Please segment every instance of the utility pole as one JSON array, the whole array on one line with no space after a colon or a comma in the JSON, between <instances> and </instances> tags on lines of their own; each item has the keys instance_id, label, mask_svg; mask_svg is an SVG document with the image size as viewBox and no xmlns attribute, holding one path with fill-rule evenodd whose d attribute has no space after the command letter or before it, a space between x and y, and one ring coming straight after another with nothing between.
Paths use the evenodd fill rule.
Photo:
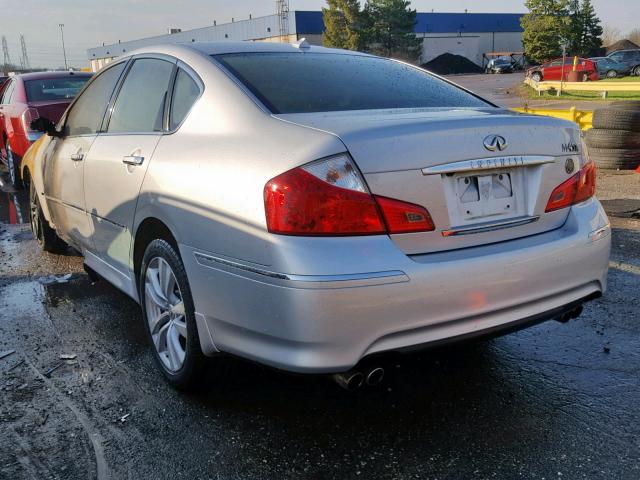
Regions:
<instances>
[{"instance_id":1,"label":"utility pole","mask_svg":"<svg viewBox=\"0 0 640 480\"><path fill-rule=\"evenodd\" d=\"M24 35L20 34L20 41L22 52L22 62L24 66L24 68L29 69L31 68L30 65L27 52L25 38L24 40Z\"/></svg>"},{"instance_id":2,"label":"utility pole","mask_svg":"<svg viewBox=\"0 0 640 480\"><path fill-rule=\"evenodd\" d=\"M10 68L11 62L7 43L6 38L5 36L2 36L2 40L3 58L4 68Z\"/></svg>"},{"instance_id":3,"label":"utility pole","mask_svg":"<svg viewBox=\"0 0 640 480\"><path fill-rule=\"evenodd\" d=\"M65 24L61 23L59 25L61 32L62 45L63 53L64 58L65 70L69 70L68 69L66 54L64 39L64 30L63 32L64 25Z\"/></svg>"}]
</instances>

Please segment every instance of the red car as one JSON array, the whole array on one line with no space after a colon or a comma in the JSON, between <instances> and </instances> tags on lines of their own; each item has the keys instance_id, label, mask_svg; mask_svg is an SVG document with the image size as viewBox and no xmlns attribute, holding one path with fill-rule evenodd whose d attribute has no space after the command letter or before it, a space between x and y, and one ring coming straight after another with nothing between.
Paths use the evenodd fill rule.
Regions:
<instances>
[{"instance_id":1,"label":"red car","mask_svg":"<svg viewBox=\"0 0 640 480\"><path fill-rule=\"evenodd\" d=\"M90 78L92 74L76 72L41 72L12 76L4 86L0 100L0 158L8 167L11 180L15 187L19 188L22 184L19 172L21 159L31 144L40 137L42 133L31 130L30 125L31 121L41 116L57 122L78 92Z\"/></svg>"},{"instance_id":2,"label":"red car","mask_svg":"<svg viewBox=\"0 0 640 480\"><path fill-rule=\"evenodd\" d=\"M563 81L567 81L569 74L573 69L574 57L566 57L564 63L564 70L563 67L563 58L557 59L529 69L526 74L536 82L546 80L553 80L560 81L564 73ZM576 69L582 76L581 80L585 81L589 80L596 81L600 79L596 64L590 60L582 58L578 58Z\"/></svg>"}]
</instances>

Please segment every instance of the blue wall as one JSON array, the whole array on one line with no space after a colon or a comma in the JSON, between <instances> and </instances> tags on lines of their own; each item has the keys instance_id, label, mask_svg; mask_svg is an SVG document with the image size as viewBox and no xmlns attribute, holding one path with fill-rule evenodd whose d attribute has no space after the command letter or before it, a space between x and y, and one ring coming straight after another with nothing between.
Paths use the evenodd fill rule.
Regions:
<instances>
[{"instance_id":1,"label":"blue wall","mask_svg":"<svg viewBox=\"0 0 640 480\"><path fill-rule=\"evenodd\" d=\"M472 32L476 33L491 32L523 32L520 22L521 14L485 13L417 13L416 33L443 33ZM295 11L296 32L303 34L321 34L324 30L322 12L314 11Z\"/></svg>"}]
</instances>

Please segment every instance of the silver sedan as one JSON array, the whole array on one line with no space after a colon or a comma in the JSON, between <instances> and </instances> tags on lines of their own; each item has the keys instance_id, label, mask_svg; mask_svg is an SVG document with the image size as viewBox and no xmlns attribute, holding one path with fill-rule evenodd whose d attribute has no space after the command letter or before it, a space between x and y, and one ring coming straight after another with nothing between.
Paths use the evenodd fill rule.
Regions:
<instances>
[{"instance_id":1,"label":"silver sedan","mask_svg":"<svg viewBox=\"0 0 640 480\"><path fill-rule=\"evenodd\" d=\"M34 126L47 133L30 149L23 163L23 176L30 187L32 229L42 248L53 253L69 245L82 252L88 271L109 281L140 304L158 365L166 378L179 389L195 385L205 365L224 369L226 352L289 371L315 373L357 372L341 380L360 384L362 359L375 353L424 346L516 329L552 318L564 320L578 315L584 302L601 295L605 290L610 244L609 221L595 196L595 173L576 126L566 121L512 113L421 69L400 62L359 53L312 47L304 42L294 44L231 43L152 46L118 58L93 77L56 126L41 117Z\"/></svg>"}]
</instances>

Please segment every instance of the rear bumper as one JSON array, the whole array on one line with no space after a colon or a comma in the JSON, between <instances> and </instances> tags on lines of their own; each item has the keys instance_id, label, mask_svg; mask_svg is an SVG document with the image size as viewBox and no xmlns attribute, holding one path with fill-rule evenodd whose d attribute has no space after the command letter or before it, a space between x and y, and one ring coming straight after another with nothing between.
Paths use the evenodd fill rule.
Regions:
<instances>
[{"instance_id":1,"label":"rear bumper","mask_svg":"<svg viewBox=\"0 0 640 480\"><path fill-rule=\"evenodd\" d=\"M400 254L388 237L370 238L365 246L357 246L362 239L340 239L342 250L353 241L354 251L345 253L353 271L366 274L308 275L284 274L181 246L194 297L201 344L205 353L211 354L218 350L232 353L283 369L300 372L325 373L347 370L369 354L429 345L512 329L552 318L605 291L610 247L610 231L607 218L597 199L572 207L565 226L551 232L492 245L410 257ZM303 253L311 264L326 255L325 263L332 263L329 254L338 255L336 251L325 252L315 249ZM381 265L380 257L388 257L388 265ZM363 270L368 258L372 268ZM379 243L370 251L371 241Z\"/></svg>"}]
</instances>

